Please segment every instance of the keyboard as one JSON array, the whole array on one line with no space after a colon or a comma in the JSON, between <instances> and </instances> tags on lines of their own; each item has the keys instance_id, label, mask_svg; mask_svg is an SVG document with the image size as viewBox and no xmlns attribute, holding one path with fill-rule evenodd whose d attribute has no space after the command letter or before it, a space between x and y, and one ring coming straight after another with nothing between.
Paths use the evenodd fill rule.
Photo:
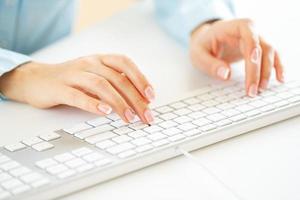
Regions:
<instances>
[{"instance_id":1,"label":"keyboard","mask_svg":"<svg viewBox=\"0 0 300 200\"><path fill-rule=\"evenodd\" d=\"M114 113L105 117L101 117L77 124L73 126L50 132L41 133L35 137L27 138L13 144L6 145L0 148L0 199L20 199L24 200L31 199L36 200L57 198L85 188L174 157L179 155L178 147L190 151L245 133L300 114L300 81L292 81L285 84L272 84L269 89L260 94L255 98L245 97L244 84L239 82L232 82L225 84L213 84L207 85L192 93L166 105L153 108L155 119L154 123L150 125L143 124L137 119L132 124L126 124Z\"/></svg>"}]
</instances>

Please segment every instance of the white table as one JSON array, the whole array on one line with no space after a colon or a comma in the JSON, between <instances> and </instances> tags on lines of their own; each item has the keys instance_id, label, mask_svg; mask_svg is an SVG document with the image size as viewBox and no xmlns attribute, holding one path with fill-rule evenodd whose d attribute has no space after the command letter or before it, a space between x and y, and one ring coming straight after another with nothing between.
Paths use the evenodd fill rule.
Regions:
<instances>
[{"instance_id":1,"label":"white table","mask_svg":"<svg viewBox=\"0 0 300 200\"><path fill-rule=\"evenodd\" d=\"M37 53L33 56L40 61L56 62L98 52L114 52L123 53L134 59L153 84L157 93L157 103L167 102L174 97L199 87L202 79L208 79L197 70L191 67L186 50L181 47L160 29L153 18L151 9L147 6L138 6L98 24L84 32L65 39ZM295 118L208 147L192 153L245 199L265 200L300 199L299 187L300 183L300 133L300 118ZM148 200L157 199L161 200L198 199L232 199L230 194L208 179L204 179L205 176L203 170L183 157L173 159L88 189L64 198L65 199L96 199L138 199ZM296 78L299 74L298 57L300 53L299 22L300 17L297 13L297 2L285 1L284 10L279 9L283 6L275 2L269 8L268 2L252 1L239 3L243 6L237 6L241 14L258 20L258 26L280 50L287 68L288 76ZM63 127L95 117L96 116L74 109L62 107L48 110L38 110L29 106L12 102L0 103L1 116L0 114L1 128L0 145L27 137L31 135L36 135L44 130L52 130ZM268 8L266 15L263 8Z\"/></svg>"}]
</instances>

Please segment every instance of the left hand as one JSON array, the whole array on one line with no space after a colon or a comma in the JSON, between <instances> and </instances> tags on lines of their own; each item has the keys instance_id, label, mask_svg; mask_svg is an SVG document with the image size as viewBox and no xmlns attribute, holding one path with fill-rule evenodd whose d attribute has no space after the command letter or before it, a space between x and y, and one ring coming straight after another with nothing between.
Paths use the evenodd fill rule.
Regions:
<instances>
[{"instance_id":1,"label":"left hand","mask_svg":"<svg viewBox=\"0 0 300 200\"><path fill-rule=\"evenodd\" d=\"M278 52L255 32L252 21L248 19L236 19L227 21L223 20L217 21L211 24L207 23L202 25L193 32L191 36L190 52L193 65L202 69L203 71L212 76L223 80L227 80L230 78L231 70L230 63L243 59L245 62L246 79L245 84L248 96L254 97L260 92L267 88L273 66L275 68L277 80L284 83L283 68L278 53Z\"/></svg>"}]
</instances>

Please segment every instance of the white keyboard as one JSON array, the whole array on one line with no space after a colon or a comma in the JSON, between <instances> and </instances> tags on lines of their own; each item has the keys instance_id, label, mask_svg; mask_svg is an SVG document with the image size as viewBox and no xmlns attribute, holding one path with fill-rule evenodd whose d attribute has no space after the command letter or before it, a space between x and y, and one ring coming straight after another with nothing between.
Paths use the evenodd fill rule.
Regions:
<instances>
[{"instance_id":1,"label":"white keyboard","mask_svg":"<svg viewBox=\"0 0 300 200\"><path fill-rule=\"evenodd\" d=\"M155 122L150 126L143 124L137 120L131 124L126 124L115 114L84 122L71 127L47 133L12 144L6 145L0 149L0 199L34 199L38 200L56 198L150 165L179 155L177 147L190 151L259 128L300 114L300 81L295 81L280 85L275 85L255 98L246 97L243 84L239 83L208 85L179 100L164 106L154 108Z\"/></svg>"}]
</instances>

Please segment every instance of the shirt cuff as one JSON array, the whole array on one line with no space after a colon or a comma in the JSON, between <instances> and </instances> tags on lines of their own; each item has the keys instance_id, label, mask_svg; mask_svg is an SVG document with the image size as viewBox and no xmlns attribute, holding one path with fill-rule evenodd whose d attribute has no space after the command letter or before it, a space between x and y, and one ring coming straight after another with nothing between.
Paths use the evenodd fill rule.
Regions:
<instances>
[{"instance_id":1,"label":"shirt cuff","mask_svg":"<svg viewBox=\"0 0 300 200\"><path fill-rule=\"evenodd\" d=\"M28 56L14 52L0 48L0 76L1 76L5 73L10 71L14 69L20 65L31 61L31 58Z\"/></svg>"}]
</instances>

